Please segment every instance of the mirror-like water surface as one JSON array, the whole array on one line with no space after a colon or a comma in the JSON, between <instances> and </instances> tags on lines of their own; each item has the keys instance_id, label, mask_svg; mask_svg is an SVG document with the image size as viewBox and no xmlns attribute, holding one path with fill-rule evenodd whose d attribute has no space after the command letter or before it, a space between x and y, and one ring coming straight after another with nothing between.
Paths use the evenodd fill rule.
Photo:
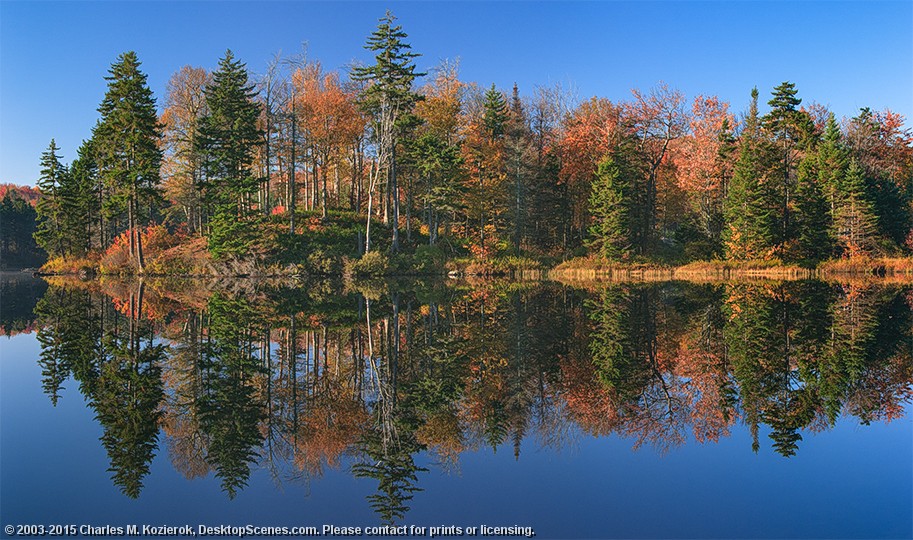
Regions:
<instances>
[{"instance_id":1,"label":"mirror-like water surface","mask_svg":"<svg viewBox=\"0 0 913 540\"><path fill-rule=\"evenodd\" d=\"M42 282L8 275L2 285L2 422L2 524L324 525L529 526L540 537L738 537L913 538L913 431L908 413L913 387L913 293L906 287L814 282L694 284L615 284L583 291L554 284L312 283L298 289L260 284Z\"/></svg>"}]
</instances>

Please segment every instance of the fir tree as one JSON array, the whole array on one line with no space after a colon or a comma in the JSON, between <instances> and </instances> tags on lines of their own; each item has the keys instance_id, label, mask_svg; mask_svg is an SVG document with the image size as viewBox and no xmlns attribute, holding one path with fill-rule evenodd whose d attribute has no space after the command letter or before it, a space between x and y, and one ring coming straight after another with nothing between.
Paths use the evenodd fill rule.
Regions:
<instances>
[{"instance_id":1,"label":"fir tree","mask_svg":"<svg viewBox=\"0 0 913 540\"><path fill-rule=\"evenodd\" d=\"M843 182L834 220L835 234L839 246L844 257L852 258L869 255L876 249L877 219L869 196L863 171L856 160L852 159Z\"/></svg>"},{"instance_id":2,"label":"fir tree","mask_svg":"<svg viewBox=\"0 0 913 540\"><path fill-rule=\"evenodd\" d=\"M98 170L95 158L94 143L90 140L84 142L77 151L78 157L71 164L69 178L62 193L65 212L65 226L71 251L77 255L84 255L90 250L92 243L92 233L100 214L100 192L98 182Z\"/></svg>"},{"instance_id":3,"label":"fir tree","mask_svg":"<svg viewBox=\"0 0 913 540\"><path fill-rule=\"evenodd\" d=\"M799 258L809 262L816 262L829 258L832 252L832 244L830 234L832 223L831 215L828 208L828 202L818 181L819 176L816 172L815 165L818 161L816 156L810 155L799 164L796 195L796 222Z\"/></svg>"},{"instance_id":4,"label":"fir tree","mask_svg":"<svg viewBox=\"0 0 913 540\"><path fill-rule=\"evenodd\" d=\"M57 153L59 149L54 139L52 139L47 150L41 156L41 176L36 184L42 193L42 197L38 201L36 206L37 218L37 224L34 236L38 246L45 250L51 257L65 255L64 242L64 207L61 195L61 185L66 183L67 169L60 161L61 157Z\"/></svg>"},{"instance_id":5,"label":"fir tree","mask_svg":"<svg viewBox=\"0 0 913 540\"><path fill-rule=\"evenodd\" d=\"M772 98L768 103L772 110L763 118L763 126L770 136L772 143L779 148L780 157L775 166L779 171L780 182L772 182L770 187L778 202L779 208L775 238L775 243L784 244L792 239L794 235L791 213L795 178L795 160L793 153L801 137L800 114L796 108L802 101L796 97L797 91L794 84L790 82L783 82L772 91Z\"/></svg>"},{"instance_id":6,"label":"fir tree","mask_svg":"<svg viewBox=\"0 0 913 540\"><path fill-rule=\"evenodd\" d=\"M527 212L527 198L526 194L529 178L536 169L535 164L529 162L534 153L531 131L528 118L516 84L514 84L507 116L505 123L506 151L506 166L508 174L513 179L514 191L514 208L513 212L514 230L514 250L519 253L525 232L524 230Z\"/></svg>"},{"instance_id":7,"label":"fir tree","mask_svg":"<svg viewBox=\"0 0 913 540\"><path fill-rule=\"evenodd\" d=\"M732 259L742 260L764 258L772 246L774 234L774 222L769 203L770 196L763 172L764 141L760 137L757 106L758 90L754 88L751 95L752 101L739 146L739 154L724 206L724 214L727 225L723 235L727 256Z\"/></svg>"},{"instance_id":8,"label":"fir tree","mask_svg":"<svg viewBox=\"0 0 913 540\"><path fill-rule=\"evenodd\" d=\"M591 237L591 244L603 258L610 260L625 260L631 255L632 241L631 212L629 207L631 203L631 188L630 181L617 160L607 155L598 165L597 173L592 184L589 202L594 221L589 230Z\"/></svg>"},{"instance_id":9,"label":"fir tree","mask_svg":"<svg viewBox=\"0 0 913 540\"><path fill-rule=\"evenodd\" d=\"M158 144L162 135L157 116L155 99L147 84L147 76L139 70L140 64L135 53L131 51L119 56L109 71L107 92L98 110L102 116L94 131L95 151L99 175L110 198L108 209L116 211L126 205L130 253L141 273L144 267L142 236L137 229L142 223L156 213L161 199L158 191L161 180L160 171L162 152Z\"/></svg>"},{"instance_id":10,"label":"fir tree","mask_svg":"<svg viewBox=\"0 0 913 540\"><path fill-rule=\"evenodd\" d=\"M411 112L414 105L421 97L413 91L414 78L425 75L417 72L413 59L421 55L411 52L411 46L404 41L408 36L399 25L394 25L396 18L388 11L380 21L377 29L369 38L364 48L376 52L374 65L354 68L352 76L354 80L369 83L359 96L360 105L373 119L374 137L379 147L380 163L386 167L387 185L387 196L392 198L392 250L397 251L399 247L399 235L398 231L399 211L396 147L401 138L400 132L404 125L413 123Z\"/></svg>"},{"instance_id":11,"label":"fir tree","mask_svg":"<svg viewBox=\"0 0 913 540\"><path fill-rule=\"evenodd\" d=\"M507 104L502 93L493 85L484 93L484 103L483 124L488 137L492 140L498 140L503 137L506 123L508 119L508 111Z\"/></svg>"},{"instance_id":12,"label":"fir tree","mask_svg":"<svg viewBox=\"0 0 913 540\"><path fill-rule=\"evenodd\" d=\"M219 63L219 69L213 74L212 83L204 89L208 114L201 119L197 148L203 157L204 185L211 214L208 243L211 252L216 256L245 254L252 243L251 224L257 220L258 213L250 206L259 181L253 168L254 156L263 134L256 126L261 107L255 100L254 86L249 83L246 65L236 59L229 49Z\"/></svg>"},{"instance_id":13,"label":"fir tree","mask_svg":"<svg viewBox=\"0 0 913 540\"><path fill-rule=\"evenodd\" d=\"M848 161L848 150L843 142L840 130L832 112L829 116L825 127L823 140L817 147L816 155L817 161L816 166L818 173L818 182L825 193L831 216L835 214L839 194L842 189L841 182L845 175Z\"/></svg>"}]
</instances>

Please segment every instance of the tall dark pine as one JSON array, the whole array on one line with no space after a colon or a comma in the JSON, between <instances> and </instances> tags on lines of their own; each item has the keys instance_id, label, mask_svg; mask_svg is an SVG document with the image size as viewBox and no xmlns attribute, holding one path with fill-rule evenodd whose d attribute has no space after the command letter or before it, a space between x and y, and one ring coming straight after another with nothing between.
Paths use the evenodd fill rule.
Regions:
<instances>
[{"instance_id":1,"label":"tall dark pine","mask_svg":"<svg viewBox=\"0 0 913 540\"><path fill-rule=\"evenodd\" d=\"M34 237L38 245L52 256L60 256L64 255L63 234L64 211L61 194L61 185L66 182L65 177L68 173L66 167L60 161L61 156L57 155L58 149L53 138L47 150L41 155L41 176L37 183L42 195L36 204L37 220L37 225Z\"/></svg>"},{"instance_id":2,"label":"tall dark pine","mask_svg":"<svg viewBox=\"0 0 913 540\"><path fill-rule=\"evenodd\" d=\"M795 217L797 233L797 244L799 257L809 263L815 263L830 257L833 250L830 233L833 223L826 196L818 180L819 176L816 170L817 156L811 153L801 161L798 170L796 194L796 213Z\"/></svg>"},{"instance_id":3,"label":"tall dark pine","mask_svg":"<svg viewBox=\"0 0 913 540\"><path fill-rule=\"evenodd\" d=\"M505 123L506 151L506 166L508 175L513 178L514 190L514 210L513 214L514 228L514 249L519 254L524 234L525 219L527 214L526 189L530 171L534 169L534 164L529 162L534 153L529 119L519 94L518 87L514 84Z\"/></svg>"},{"instance_id":4,"label":"tall dark pine","mask_svg":"<svg viewBox=\"0 0 913 540\"><path fill-rule=\"evenodd\" d=\"M65 210L65 225L73 254L80 255L86 254L92 246L93 230L102 228L99 221L101 207L99 179L93 140L84 141L77 151L77 158L71 164L69 171L69 179L63 191L63 202ZM103 242L99 240L98 247L104 249Z\"/></svg>"},{"instance_id":5,"label":"tall dark pine","mask_svg":"<svg viewBox=\"0 0 913 540\"><path fill-rule=\"evenodd\" d=\"M375 141L378 145L381 164L386 166L388 196L392 194L393 225L391 250L397 251L399 246L398 222L399 218L399 203L397 177L396 145L400 137L400 130L409 118L413 106L421 97L413 91L413 80L425 73L416 73L413 59L421 55L411 52L411 46L403 41L408 37L400 25L394 25L396 19L389 10L380 21L377 29L369 38L364 48L376 52L374 65L355 68L352 79L369 83L358 97L363 108L372 118Z\"/></svg>"},{"instance_id":6,"label":"tall dark pine","mask_svg":"<svg viewBox=\"0 0 913 540\"><path fill-rule=\"evenodd\" d=\"M807 114L797 109L802 100L796 97L797 92L795 84L787 81L774 88L771 99L768 103L772 110L763 118L763 125L772 143L779 149L780 160L769 165L779 168L779 177L783 180L777 185L770 185L779 200L779 214L775 242L782 245L795 237L795 229L792 217L798 160L795 155L797 148L805 144L810 134L811 129L808 125L810 120Z\"/></svg>"},{"instance_id":7,"label":"tall dark pine","mask_svg":"<svg viewBox=\"0 0 913 540\"><path fill-rule=\"evenodd\" d=\"M245 64L237 60L229 49L220 61L219 68L213 75L212 83L205 90L206 103L209 113L201 119L197 146L203 158L203 170L207 204L210 212L209 249L215 256L244 254L253 240L250 234L250 224L257 219L257 213L251 205L259 183L253 164L256 148L262 142L263 134L256 125L261 106L255 101L254 86L249 83Z\"/></svg>"},{"instance_id":8,"label":"tall dark pine","mask_svg":"<svg viewBox=\"0 0 913 540\"><path fill-rule=\"evenodd\" d=\"M486 91L484 97L484 104L483 123L486 133L491 140L497 140L503 137L505 129L505 124L508 119L508 109L507 104L502 93L493 85Z\"/></svg>"},{"instance_id":9,"label":"tall dark pine","mask_svg":"<svg viewBox=\"0 0 913 540\"><path fill-rule=\"evenodd\" d=\"M139 70L140 63L135 53L131 51L119 56L109 71L107 92L98 110L102 116L93 133L98 171L109 197L125 203L126 207L130 254L141 273L144 268L142 237L136 228L156 212L160 196L158 191L161 180L160 169L162 153L158 143L162 136L162 130L157 118L155 99L147 84L147 76Z\"/></svg>"},{"instance_id":10,"label":"tall dark pine","mask_svg":"<svg viewBox=\"0 0 913 540\"><path fill-rule=\"evenodd\" d=\"M759 92L754 88L751 93L752 99L750 109L739 141L739 153L724 205L724 214L726 222L723 235L727 256L732 259L742 260L765 258L773 242L774 232L773 218L770 206L770 188L763 178L763 168L767 149L759 132L757 101Z\"/></svg>"}]
</instances>

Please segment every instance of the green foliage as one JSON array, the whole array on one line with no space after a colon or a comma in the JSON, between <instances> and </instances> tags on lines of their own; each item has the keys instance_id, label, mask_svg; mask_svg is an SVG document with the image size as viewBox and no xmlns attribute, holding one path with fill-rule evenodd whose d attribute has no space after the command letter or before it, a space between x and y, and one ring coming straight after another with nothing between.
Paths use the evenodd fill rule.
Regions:
<instances>
[{"instance_id":1,"label":"green foliage","mask_svg":"<svg viewBox=\"0 0 913 540\"><path fill-rule=\"evenodd\" d=\"M413 61L419 54L411 52L411 46L403 40L408 37L400 25L394 25L396 18L389 10L380 20L377 29L368 39L365 49L377 52L374 65L356 67L353 71L353 79L370 83L360 96L362 106L373 116L393 115L390 119L395 125L401 117L397 115L408 110L420 98L412 89L414 79L425 74L415 72L416 67Z\"/></svg>"},{"instance_id":2,"label":"green foliage","mask_svg":"<svg viewBox=\"0 0 913 540\"><path fill-rule=\"evenodd\" d=\"M505 127L505 123L508 119L508 111L507 104L502 93L493 85L484 93L484 111L482 121L486 132L491 140L497 140L503 138Z\"/></svg>"},{"instance_id":3,"label":"green foliage","mask_svg":"<svg viewBox=\"0 0 913 540\"><path fill-rule=\"evenodd\" d=\"M317 248L308 255L306 261L306 267L309 274L325 276L335 275L339 275L343 267L341 258L338 256L323 250L324 249Z\"/></svg>"},{"instance_id":4,"label":"green foliage","mask_svg":"<svg viewBox=\"0 0 913 540\"><path fill-rule=\"evenodd\" d=\"M378 251L372 251L365 254L359 259L355 260L351 265L349 269L352 275L359 276L381 276L387 274L389 270L389 261L386 255Z\"/></svg>"},{"instance_id":5,"label":"green foliage","mask_svg":"<svg viewBox=\"0 0 913 540\"><path fill-rule=\"evenodd\" d=\"M413 257L413 268L415 272L423 274L438 274L443 272L446 259L446 255L438 246L420 245L415 250Z\"/></svg>"},{"instance_id":6,"label":"green foliage","mask_svg":"<svg viewBox=\"0 0 913 540\"><path fill-rule=\"evenodd\" d=\"M753 89L751 109L741 138L738 157L727 197L724 204L724 214L727 224L723 236L727 257L736 260L762 259L767 257L775 239L774 220L771 202L772 195L770 187L764 173L764 158L766 147L760 136L757 113L757 89Z\"/></svg>"},{"instance_id":7,"label":"green foliage","mask_svg":"<svg viewBox=\"0 0 913 540\"><path fill-rule=\"evenodd\" d=\"M830 233L832 226L832 220L827 200L821 187L814 166L818 161L813 154L800 163L798 174L798 184L796 194L796 227L798 231L798 254L801 259L809 262L816 263L829 258L833 252L833 245Z\"/></svg>"},{"instance_id":8,"label":"green foliage","mask_svg":"<svg viewBox=\"0 0 913 540\"><path fill-rule=\"evenodd\" d=\"M623 260L629 258L631 253L633 233L631 223L631 184L626 172L612 156L606 156L598 165L596 176L592 184L589 202L594 221L589 230L592 239L590 245L604 258L610 260Z\"/></svg>"},{"instance_id":9,"label":"green foliage","mask_svg":"<svg viewBox=\"0 0 913 540\"><path fill-rule=\"evenodd\" d=\"M873 254L877 244L877 219L862 168L854 159L850 164L844 179L835 211L834 223L836 240L843 255L850 258Z\"/></svg>"},{"instance_id":10,"label":"green foliage","mask_svg":"<svg viewBox=\"0 0 913 540\"><path fill-rule=\"evenodd\" d=\"M205 95L208 114L201 118L197 148L203 158L205 201L211 214L210 223L209 246L214 256L221 257L228 255L242 256L249 253L255 238L246 233L259 220L260 214L251 207L250 201L258 186L258 180L253 169L254 154L264 135L257 126L260 110L253 84L249 83L246 65L235 58L229 49L220 61L218 70L213 74L212 83L205 88Z\"/></svg>"},{"instance_id":11,"label":"green foliage","mask_svg":"<svg viewBox=\"0 0 913 540\"><path fill-rule=\"evenodd\" d=\"M37 267L45 262L47 255L37 244L35 238L37 214L35 209L12 190L8 190L0 202L0 228L2 232L0 236L0 268L16 268Z\"/></svg>"},{"instance_id":12,"label":"green foliage","mask_svg":"<svg viewBox=\"0 0 913 540\"><path fill-rule=\"evenodd\" d=\"M37 221L34 237L38 245L52 256L62 256L65 252L64 229L64 208L61 193L61 185L66 183L68 172L66 168L60 161L60 157L57 153L58 149L53 138L47 150L41 155L41 176L36 184L43 194L36 205Z\"/></svg>"}]
</instances>

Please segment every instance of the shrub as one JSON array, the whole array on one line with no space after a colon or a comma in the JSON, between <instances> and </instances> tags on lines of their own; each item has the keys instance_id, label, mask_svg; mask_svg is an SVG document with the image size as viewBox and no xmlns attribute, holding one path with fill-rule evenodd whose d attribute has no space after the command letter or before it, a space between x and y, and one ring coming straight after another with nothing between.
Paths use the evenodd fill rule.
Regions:
<instances>
[{"instance_id":1,"label":"shrub","mask_svg":"<svg viewBox=\"0 0 913 540\"><path fill-rule=\"evenodd\" d=\"M306 262L306 268L309 273L316 275L338 275L342 267L342 263L340 258L319 248L312 251L307 257Z\"/></svg>"},{"instance_id":2,"label":"shrub","mask_svg":"<svg viewBox=\"0 0 913 540\"><path fill-rule=\"evenodd\" d=\"M388 272L389 266L389 262L387 256L380 252L372 251L365 254L359 259L352 262L349 269L352 274L356 276L379 276L384 275Z\"/></svg>"},{"instance_id":3,"label":"shrub","mask_svg":"<svg viewBox=\"0 0 913 540\"><path fill-rule=\"evenodd\" d=\"M431 274L443 273L446 258L444 254L438 246L420 245L415 250L413 257L413 263L414 271L418 273Z\"/></svg>"}]
</instances>

